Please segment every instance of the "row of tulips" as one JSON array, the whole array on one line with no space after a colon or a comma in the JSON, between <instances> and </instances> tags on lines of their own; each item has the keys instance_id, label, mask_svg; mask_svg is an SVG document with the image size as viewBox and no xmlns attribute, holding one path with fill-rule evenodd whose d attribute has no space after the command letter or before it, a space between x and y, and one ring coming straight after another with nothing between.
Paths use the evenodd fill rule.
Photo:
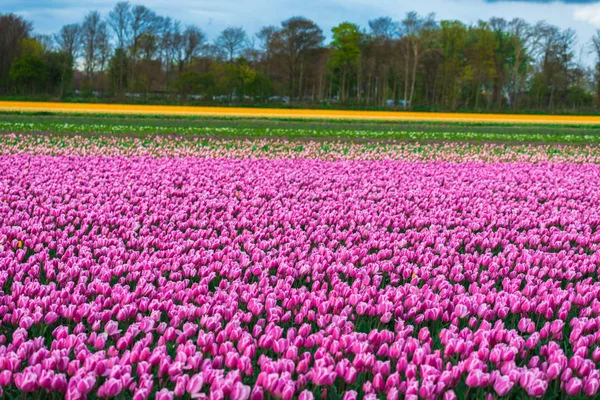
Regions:
<instances>
[{"instance_id":1,"label":"row of tulips","mask_svg":"<svg viewBox=\"0 0 600 400\"><path fill-rule=\"evenodd\" d=\"M190 135L145 135L139 136L92 134L85 135L12 133L0 134L0 155L21 154L63 156L119 156L227 158L248 159L264 158L271 159L318 159L327 161L348 160L378 161L389 160L412 162L444 161L449 162L538 162L600 163L600 146L596 144L567 144L553 143L539 144L476 142L437 142L324 140L320 141L273 139L219 139Z\"/></svg>"},{"instance_id":2,"label":"row of tulips","mask_svg":"<svg viewBox=\"0 0 600 400\"><path fill-rule=\"evenodd\" d=\"M169 399L182 396L233 400L340 398L432 399L569 396L597 397L600 384L600 283L598 279L600 230L600 167L592 164L526 163L412 163L391 161L253 160L183 158L38 156L23 154L0 157L0 391L8 397L60 395L70 399L123 397Z\"/></svg>"}]
</instances>

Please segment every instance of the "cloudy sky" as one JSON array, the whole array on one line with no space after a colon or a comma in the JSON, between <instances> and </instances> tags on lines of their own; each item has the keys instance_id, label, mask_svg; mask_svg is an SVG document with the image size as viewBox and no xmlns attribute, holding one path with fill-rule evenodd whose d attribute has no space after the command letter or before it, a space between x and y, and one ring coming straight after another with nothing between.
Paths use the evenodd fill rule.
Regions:
<instances>
[{"instance_id":1,"label":"cloudy sky","mask_svg":"<svg viewBox=\"0 0 600 400\"><path fill-rule=\"evenodd\" d=\"M561 1L529 0L508 1L504 0L349 0L141 0L130 0L134 4L144 4L162 15L200 26L212 40L225 26L244 26L249 33L254 33L262 26L276 23L291 16L300 15L313 19L328 33L332 27L342 21L351 21L365 27L369 19L387 15L399 20L408 11L414 10L421 14L436 13L438 19L458 19L469 24L494 16L510 19L520 17L533 22L543 19L562 28L572 27L578 32L579 47L588 41L600 25L600 0L565 0ZM20 14L32 21L38 33L53 33L64 24L80 21L85 13L94 8L104 15L114 6L117 0L0 0L0 12L12 12Z\"/></svg>"}]
</instances>

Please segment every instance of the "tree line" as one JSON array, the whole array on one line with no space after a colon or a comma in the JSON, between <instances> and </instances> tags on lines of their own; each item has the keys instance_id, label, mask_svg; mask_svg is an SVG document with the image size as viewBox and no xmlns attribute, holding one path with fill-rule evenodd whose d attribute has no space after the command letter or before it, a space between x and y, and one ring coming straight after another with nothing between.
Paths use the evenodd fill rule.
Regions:
<instances>
[{"instance_id":1,"label":"tree line","mask_svg":"<svg viewBox=\"0 0 600 400\"><path fill-rule=\"evenodd\" d=\"M212 41L197 25L187 25L156 13L145 6L119 2L106 16L92 10L80 22L66 25L53 35L37 35L29 21L15 14L0 14L0 95L69 97L76 93L123 99L159 99L178 102L282 103L330 106L334 103L349 106L444 110L593 110L600 107L600 31L579 49L575 31L560 28L542 21L532 24L518 18L508 21L498 17L470 25L454 20L438 20L432 15L423 16L411 11L398 20L385 16L369 21L365 28L346 21L333 28L328 44L323 30L313 21L300 16L289 18L276 25L266 26L252 36L241 27L227 27ZM593 52L596 67L589 67L581 58Z\"/></svg>"}]
</instances>

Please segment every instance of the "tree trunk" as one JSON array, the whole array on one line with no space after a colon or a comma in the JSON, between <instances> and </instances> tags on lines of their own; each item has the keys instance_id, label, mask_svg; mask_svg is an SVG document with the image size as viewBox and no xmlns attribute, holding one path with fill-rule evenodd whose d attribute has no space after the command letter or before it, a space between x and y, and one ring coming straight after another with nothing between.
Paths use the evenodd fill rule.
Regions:
<instances>
[{"instance_id":1,"label":"tree trunk","mask_svg":"<svg viewBox=\"0 0 600 400\"><path fill-rule=\"evenodd\" d=\"M409 69L409 45L410 43L407 38L406 52L405 55L405 73L404 90L403 107L405 111L406 109L406 100L408 96L408 91Z\"/></svg>"},{"instance_id":2,"label":"tree trunk","mask_svg":"<svg viewBox=\"0 0 600 400\"><path fill-rule=\"evenodd\" d=\"M596 67L597 73L596 81L597 87L597 105L599 109L600 107L600 62L598 62Z\"/></svg>"},{"instance_id":3,"label":"tree trunk","mask_svg":"<svg viewBox=\"0 0 600 400\"><path fill-rule=\"evenodd\" d=\"M321 102L323 95L323 72L321 68L319 75L318 90L317 98L319 102L320 100Z\"/></svg>"},{"instance_id":4,"label":"tree trunk","mask_svg":"<svg viewBox=\"0 0 600 400\"><path fill-rule=\"evenodd\" d=\"M382 79L381 86L381 106L384 106L388 97L389 81L387 73L385 73L384 76L385 79Z\"/></svg>"},{"instance_id":5,"label":"tree trunk","mask_svg":"<svg viewBox=\"0 0 600 400\"><path fill-rule=\"evenodd\" d=\"M341 102L345 100L344 91L346 79L346 71L344 67L342 70L342 77L341 81L340 86L338 89L338 98L340 102Z\"/></svg>"},{"instance_id":6,"label":"tree trunk","mask_svg":"<svg viewBox=\"0 0 600 400\"><path fill-rule=\"evenodd\" d=\"M357 88L356 92L357 98L357 102L360 103L361 99L361 64L359 59L358 63L357 72Z\"/></svg>"},{"instance_id":7,"label":"tree trunk","mask_svg":"<svg viewBox=\"0 0 600 400\"><path fill-rule=\"evenodd\" d=\"M369 103L372 101L371 96L372 78L372 74L373 73L369 72L366 82L367 87L366 88L366 95L365 93L366 98L366 102Z\"/></svg>"},{"instance_id":8,"label":"tree trunk","mask_svg":"<svg viewBox=\"0 0 600 400\"><path fill-rule=\"evenodd\" d=\"M333 79L333 74L330 75L329 90L328 99L331 99L332 95Z\"/></svg>"},{"instance_id":9,"label":"tree trunk","mask_svg":"<svg viewBox=\"0 0 600 400\"><path fill-rule=\"evenodd\" d=\"M301 57L300 74L298 88L298 99L301 100L302 95L303 81L304 65L303 58L305 57Z\"/></svg>"},{"instance_id":10,"label":"tree trunk","mask_svg":"<svg viewBox=\"0 0 600 400\"><path fill-rule=\"evenodd\" d=\"M64 90L64 79L66 71L66 70L67 69L63 68L61 76L61 81L60 92L59 92L61 100L63 98Z\"/></svg>"},{"instance_id":11,"label":"tree trunk","mask_svg":"<svg viewBox=\"0 0 600 400\"><path fill-rule=\"evenodd\" d=\"M413 46L414 57L413 64L412 78L410 95L409 100L409 104L412 109L413 104L413 102L412 104L415 87L416 77L416 73L418 65L419 57L419 50L418 46L414 45Z\"/></svg>"},{"instance_id":12,"label":"tree trunk","mask_svg":"<svg viewBox=\"0 0 600 400\"><path fill-rule=\"evenodd\" d=\"M511 104L514 110L516 108L517 102L517 98L519 91L519 86L518 71L521 60L521 50L520 48L517 52L516 50L515 59L515 64L513 68L512 78L513 80L513 95L511 100L513 104Z\"/></svg>"},{"instance_id":13,"label":"tree trunk","mask_svg":"<svg viewBox=\"0 0 600 400\"><path fill-rule=\"evenodd\" d=\"M133 46L132 51L132 55L131 62L132 60L131 75L131 81L130 86L132 90L132 92L135 92L135 83L136 75L135 71L137 60L137 40L134 38Z\"/></svg>"},{"instance_id":14,"label":"tree trunk","mask_svg":"<svg viewBox=\"0 0 600 400\"><path fill-rule=\"evenodd\" d=\"M123 70L124 66L123 59L123 54L124 50L122 48L121 51L119 53L119 65L120 63L119 70L119 95L121 95L123 91Z\"/></svg>"},{"instance_id":15,"label":"tree trunk","mask_svg":"<svg viewBox=\"0 0 600 400\"><path fill-rule=\"evenodd\" d=\"M289 76L290 82L290 96L289 94L290 102L292 98L293 100L294 94L294 83L295 69L293 65L293 63L290 69L290 78Z\"/></svg>"}]
</instances>

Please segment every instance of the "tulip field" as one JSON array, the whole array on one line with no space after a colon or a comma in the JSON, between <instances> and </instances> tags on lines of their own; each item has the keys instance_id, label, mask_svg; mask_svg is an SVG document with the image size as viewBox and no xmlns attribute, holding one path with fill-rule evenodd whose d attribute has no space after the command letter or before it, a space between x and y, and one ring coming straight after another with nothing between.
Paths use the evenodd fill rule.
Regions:
<instances>
[{"instance_id":1,"label":"tulip field","mask_svg":"<svg viewBox=\"0 0 600 400\"><path fill-rule=\"evenodd\" d=\"M61 130L19 129L14 125L0 133L0 398L236 399L432 399L569 398L590 399L600 397L600 148L595 139L559 142L523 141L366 141L295 139L281 137L225 138L178 134L130 135Z\"/></svg>"}]
</instances>

